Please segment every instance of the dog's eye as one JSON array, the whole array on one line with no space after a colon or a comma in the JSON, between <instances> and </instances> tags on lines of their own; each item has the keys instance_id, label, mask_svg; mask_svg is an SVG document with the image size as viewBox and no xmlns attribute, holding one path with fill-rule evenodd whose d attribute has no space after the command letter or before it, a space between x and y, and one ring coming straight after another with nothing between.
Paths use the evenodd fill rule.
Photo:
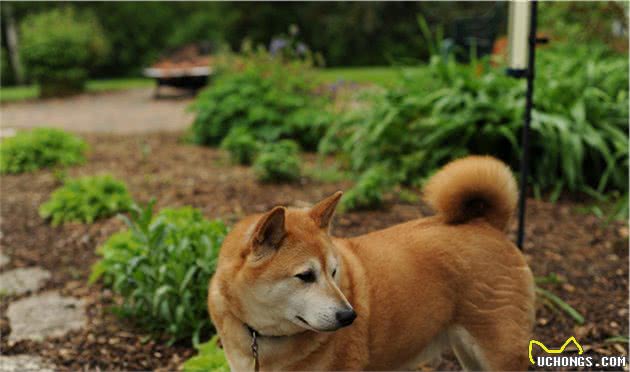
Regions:
<instances>
[{"instance_id":1,"label":"dog's eye","mask_svg":"<svg viewBox=\"0 0 630 372\"><path fill-rule=\"evenodd\" d=\"M295 275L295 276L304 282L309 283L315 282L316 276L315 278L315 273L311 270L309 270Z\"/></svg>"},{"instance_id":2,"label":"dog's eye","mask_svg":"<svg viewBox=\"0 0 630 372\"><path fill-rule=\"evenodd\" d=\"M335 277L337 272L337 268L335 268L332 273L332 277Z\"/></svg>"}]
</instances>

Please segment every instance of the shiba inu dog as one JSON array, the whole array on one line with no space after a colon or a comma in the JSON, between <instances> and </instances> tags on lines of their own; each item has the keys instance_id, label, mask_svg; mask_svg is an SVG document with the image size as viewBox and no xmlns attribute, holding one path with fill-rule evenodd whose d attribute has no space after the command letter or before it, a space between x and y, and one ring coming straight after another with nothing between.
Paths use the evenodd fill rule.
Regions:
<instances>
[{"instance_id":1,"label":"shiba inu dog","mask_svg":"<svg viewBox=\"0 0 630 372\"><path fill-rule=\"evenodd\" d=\"M278 206L263 214L250 216L239 222L224 240L215 274L210 283L208 306L232 370L380 370L411 369L440 355L443 347L451 347L463 368L471 370L525 370L528 364L528 343L534 320L534 287L532 275L520 251L505 236L504 231L515 208L517 189L512 174L506 165L491 157L470 156L448 164L431 178L424 189L425 200L437 211L435 216L414 220L350 239L329 236L329 226L341 191L306 209L295 209Z\"/></svg>"}]
</instances>

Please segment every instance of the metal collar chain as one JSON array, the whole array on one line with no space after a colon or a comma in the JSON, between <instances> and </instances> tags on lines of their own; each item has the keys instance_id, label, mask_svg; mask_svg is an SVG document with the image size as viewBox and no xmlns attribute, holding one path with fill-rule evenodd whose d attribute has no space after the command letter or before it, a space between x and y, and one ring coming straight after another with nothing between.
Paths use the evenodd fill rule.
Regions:
<instances>
[{"instance_id":1,"label":"metal collar chain","mask_svg":"<svg viewBox=\"0 0 630 372\"><path fill-rule=\"evenodd\" d=\"M248 326L247 327L250 332L252 337L251 350L254 361L254 370L255 372L259 372L260 370L260 366L258 352L258 341L257 343L258 332L252 328Z\"/></svg>"}]
</instances>

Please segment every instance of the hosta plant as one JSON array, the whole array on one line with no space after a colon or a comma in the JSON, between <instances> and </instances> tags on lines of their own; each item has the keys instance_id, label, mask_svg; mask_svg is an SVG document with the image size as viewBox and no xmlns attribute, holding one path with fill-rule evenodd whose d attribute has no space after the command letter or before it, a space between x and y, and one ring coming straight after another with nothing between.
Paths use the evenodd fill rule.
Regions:
<instances>
[{"instance_id":1,"label":"hosta plant","mask_svg":"<svg viewBox=\"0 0 630 372\"><path fill-rule=\"evenodd\" d=\"M368 96L366 103L341 116L329 129L320 146L321 151L338 152L354 172L363 173L375 165L384 164L400 173L404 183L418 184L431 172L454 158L470 154L488 154L501 158L517 170L521 153L520 135L523 123L524 83L506 76L503 70L492 66L486 61L476 61L468 65L459 64L454 59L436 55L421 74L408 73L397 86ZM597 46L557 47L541 50L538 68L531 127L531 163L530 182L536 192L548 191L557 196L563 189L574 192L599 193L611 190L627 191L628 165L628 60Z\"/></svg>"}]
</instances>

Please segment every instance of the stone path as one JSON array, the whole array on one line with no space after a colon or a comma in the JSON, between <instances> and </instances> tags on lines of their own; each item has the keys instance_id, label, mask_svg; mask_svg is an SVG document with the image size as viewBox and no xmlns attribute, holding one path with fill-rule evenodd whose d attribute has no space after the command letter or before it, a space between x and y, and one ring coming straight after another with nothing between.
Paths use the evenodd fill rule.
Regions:
<instances>
[{"instance_id":1,"label":"stone path","mask_svg":"<svg viewBox=\"0 0 630 372\"><path fill-rule=\"evenodd\" d=\"M5 255L0 251L0 268L1 268L10 262L10 258L9 257Z\"/></svg>"},{"instance_id":2,"label":"stone path","mask_svg":"<svg viewBox=\"0 0 630 372\"><path fill-rule=\"evenodd\" d=\"M18 372L27 371L50 372L54 371L53 367L46 362L39 356L27 355L4 356L0 355L0 372Z\"/></svg>"},{"instance_id":3,"label":"stone path","mask_svg":"<svg viewBox=\"0 0 630 372\"><path fill-rule=\"evenodd\" d=\"M165 99L153 99L153 89L135 89L108 93L84 94L76 97L4 104L0 105L0 138L13 135L16 130L45 126L54 127L76 132L89 132L134 133L143 132L184 130L189 127L193 120L193 114L186 110L193 98ZM8 305L6 316L9 322L8 342L12 343L24 340L42 341L49 337L60 337L71 331L80 329L86 325L85 304L81 299L61 296L57 291L38 293L51 277L51 273L39 267L10 269L0 273L0 296L7 295L17 296L30 294L30 296L14 301ZM0 356L0 372L7 372L33 370L42 371L54 371L54 366L37 355L23 355ZM0 270L10 262L10 258L0 251Z\"/></svg>"},{"instance_id":4,"label":"stone path","mask_svg":"<svg viewBox=\"0 0 630 372\"><path fill-rule=\"evenodd\" d=\"M35 293L30 296L11 302L8 306L6 314L9 324L8 343L13 343L24 340L42 341L49 337L60 337L73 330L80 329L86 325L85 304L83 300L71 297L63 297L55 290L37 294L36 292L42 288L51 277L51 272L38 267L18 268L0 273L0 295L20 295L28 293ZM8 356L0 355L0 372L35 371L53 371L54 367L40 357L32 355L16 355ZM0 269L10 262L10 258L0 251ZM4 333L1 337L8 337Z\"/></svg>"},{"instance_id":5,"label":"stone path","mask_svg":"<svg viewBox=\"0 0 630 372\"><path fill-rule=\"evenodd\" d=\"M9 335L9 342L15 342L25 340L41 341L48 337L57 337L65 335L69 331L80 329L84 326L86 322L84 306L84 302L79 299L68 297L62 297L58 293L53 291L19 300L10 304L7 313L12 331Z\"/></svg>"},{"instance_id":6,"label":"stone path","mask_svg":"<svg viewBox=\"0 0 630 372\"><path fill-rule=\"evenodd\" d=\"M142 88L129 90L95 94L85 94L70 98L45 100L4 104L0 106L0 126L3 130L31 128L45 126L59 128L76 132L93 132L136 133L140 132L184 130L190 125L193 119L194 115L186 110L193 98L159 99L153 99L153 89Z\"/></svg>"},{"instance_id":7,"label":"stone path","mask_svg":"<svg viewBox=\"0 0 630 372\"><path fill-rule=\"evenodd\" d=\"M134 133L142 132L184 130L191 125L194 115L186 110L193 98L175 99L153 99L153 89L134 89L123 91L95 94L86 94L70 98L11 103L0 105L0 138L13 135L16 130L45 126L54 127L76 132L91 132ZM37 293L51 277L51 273L39 267L10 269L0 273L0 296L9 295L17 296L31 293L29 297L22 298L9 304L7 313L10 329L8 336L9 343L25 340L43 341L48 337L60 337L73 330L80 329L86 325L85 304L83 300L71 297L63 297L56 291ZM55 367L37 355L25 355L0 356L0 372L7 372L31 370L44 371L53 371ZM0 251L0 270L10 262L10 258Z\"/></svg>"},{"instance_id":8,"label":"stone path","mask_svg":"<svg viewBox=\"0 0 630 372\"><path fill-rule=\"evenodd\" d=\"M40 289L51 276L50 272L37 267L31 268L20 268L5 272L0 275L0 294L7 295L20 295Z\"/></svg>"}]
</instances>

